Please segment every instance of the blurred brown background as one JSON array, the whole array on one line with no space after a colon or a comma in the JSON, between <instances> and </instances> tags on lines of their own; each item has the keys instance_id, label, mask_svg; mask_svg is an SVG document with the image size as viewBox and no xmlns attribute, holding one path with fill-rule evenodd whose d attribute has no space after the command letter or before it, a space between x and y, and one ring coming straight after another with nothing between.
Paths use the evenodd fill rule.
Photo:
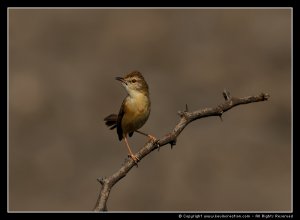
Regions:
<instances>
[{"instance_id":1,"label":"blurred brown background","mask_svg":"<svg viewBox=\"0 0 300 220\"><path fill-rule=\"evenodd\" d=\"M142 130L151 133L159 138L171 130L179 119L176 111L184 109L187 103L191 111L206 107L214 107L223 101L222 91L227 88L233 96L242 97L267 92L272 96L269 101L240 106L225 113L222 122L217 116L194 121L181 134L176 145L172 150L166 146L148 156L112 189L107 207L112 211L265 211L291 211L291 56L291 9L180 9L174 10L158 9L154 10L88 9L13 9L9 9L9 211L88 211L93 209L99 192L98 177L110 175L119 169L127 155L127 150L123 142L118 141L116 131L109 131L102 121L109 113L117 113L126 92L114 78L136 69L143 73L150 87L152 106L150 118ZM148 139L136 133L129 141L136 153Z\"/></svg>"}]
</instances>

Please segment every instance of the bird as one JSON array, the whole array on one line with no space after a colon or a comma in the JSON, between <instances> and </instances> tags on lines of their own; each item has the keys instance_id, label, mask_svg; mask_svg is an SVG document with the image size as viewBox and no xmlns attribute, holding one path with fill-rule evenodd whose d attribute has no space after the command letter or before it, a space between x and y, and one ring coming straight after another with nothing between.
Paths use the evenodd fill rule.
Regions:
<instances>
[{"instance_id":1,"label":"bird","mask_svg":"<svg viewBox=\"0 0 300 220\"><path fill-rule=\"evenodd\" d=\"M119 141L125 140L124 141L129 153L129 158L130 156L136 165L140 159L134 155L129 145L128 140L128 136L131 137L135 131L136 132L146 136L152 141L156 142L158 140L153 136L138 130L146 123L149 117L151 109L151 102L149 94L149 88L147 83L145 79L142 74L138 71L133 71L122 77L115 77L116 80L120 81L122 85L127 91L127 95L124 99L122 103L118 114L111 114L104 118L105 124L112 130L116 128Z\"/></svg>"}]
</instances>

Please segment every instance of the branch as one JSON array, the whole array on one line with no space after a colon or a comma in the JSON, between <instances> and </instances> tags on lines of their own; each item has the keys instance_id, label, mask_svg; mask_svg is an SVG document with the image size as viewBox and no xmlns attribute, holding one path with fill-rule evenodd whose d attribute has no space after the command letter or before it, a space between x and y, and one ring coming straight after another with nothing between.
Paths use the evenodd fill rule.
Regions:
<instances>
[{"instance_id":1,"label":"branch","mask_svg":"<svg viewBox=\"0 0 300 220\"><path fill-rule=\"evenodd\" d=\"M195 120L211 116L219 116L222 120L222 114L227 111L234 107L242 104L246 104L268 100L270 96L266 93L262 93L257 96L251 96L240 98L231 97L229 93L224 89L223 96L226 101L214 108L206 108L191 112L188 111L188 106L186 105L185 111L180 111L178 112L180 119L173 130L173 131L165 135L159 140L155 142L151 141L147 142L146 145L135 155L141 160L146 156L154 150L159 148L165 145L170 144L172 148L176 143L177 138L179 135L188 124ZM107 211L107 207L106 204L109 197L110 192L113 186L124 177L131 169L136 164L133 160L129 158L125 162L119 170L109 177L105 177L97 179L101 185L101 189L95 206L93 211Z\"/></svg>"}]
</instances>

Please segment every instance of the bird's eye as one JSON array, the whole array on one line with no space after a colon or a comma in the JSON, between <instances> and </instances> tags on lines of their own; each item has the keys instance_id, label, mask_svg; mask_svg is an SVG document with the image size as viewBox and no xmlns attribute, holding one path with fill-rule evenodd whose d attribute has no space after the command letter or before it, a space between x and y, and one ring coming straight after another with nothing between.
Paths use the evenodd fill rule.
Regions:
<instances>
[{"instance_id":1,"label":"bird's eye","mask_svg":"<svg viewBox=\"0 0 300 220\"><path fill-rule=\"evenodd\" d=\"M135 83L136 81L136 79L134 79L130 82Z\"/></svg>"}]
</instances>

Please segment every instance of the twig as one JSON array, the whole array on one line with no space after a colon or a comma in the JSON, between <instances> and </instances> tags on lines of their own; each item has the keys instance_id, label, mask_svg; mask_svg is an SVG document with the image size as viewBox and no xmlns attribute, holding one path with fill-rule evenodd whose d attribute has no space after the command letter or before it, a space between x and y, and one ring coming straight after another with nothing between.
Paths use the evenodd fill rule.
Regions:
<instances>
[{"instance_id":1,"label":"twig","mask_svg":"<svg viewBox=\"0 0 300 220\"><path fill-rule=\"evenodd\" d=\"M170 144L172 148L176 143L176 141L179 135L188 124L195 120L206 117L213 116L217 116L221 117L223 113L227 111L236 106L243 104L247 104L255 102L265 101L269 99L269 94L263 93L257 96L251 96L240 98L231 97L229 93L224 89L223 96L226 101L214 108L206 108L191 112L188 111L188 106L186 105L185 111L179 111L178 113L180 117L179 121L174 128L173 131L165 135L159 140L155 142L147 142L146 145L135 155L141 160L146 156L154 150L159 148L165 145ZM107 201L109 197L110 192L113 186L124 177L131 169L135 164L132 159L127 159L120 169L112 175L108 177L103 177L98 179L101 185L101 189L95 206L93 211L107 211Z\"/></svg>"}]
</instances>

